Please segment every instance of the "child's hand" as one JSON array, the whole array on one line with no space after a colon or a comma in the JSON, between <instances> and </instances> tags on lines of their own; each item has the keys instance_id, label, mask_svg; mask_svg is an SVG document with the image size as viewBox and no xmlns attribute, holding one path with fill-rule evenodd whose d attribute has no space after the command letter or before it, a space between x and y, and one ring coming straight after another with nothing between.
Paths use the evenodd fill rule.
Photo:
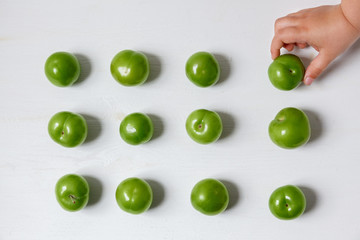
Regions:
<instances>
[{"instance_id":1,"label":"child's hand","mask_svg":"<svg viewBox=\"0 0 360 240\"><path fill-rule=\"evenodd\" d=\"M292 52L295 45L300 48L304 48L309 45L319 52L318 56L313 60L307 68L305 74L304 83L309 86L325 69L334 59L342 53L356 41L360 34L360 29L356 29L358 25L353 24L346 18L340 5L324 6L303 10L296 13L290 14L282 18L277 19L275 23L275 34L271 44L271 56L274 59L280 55L280 49L283 47Z\"/></svg>"}]
</instances>

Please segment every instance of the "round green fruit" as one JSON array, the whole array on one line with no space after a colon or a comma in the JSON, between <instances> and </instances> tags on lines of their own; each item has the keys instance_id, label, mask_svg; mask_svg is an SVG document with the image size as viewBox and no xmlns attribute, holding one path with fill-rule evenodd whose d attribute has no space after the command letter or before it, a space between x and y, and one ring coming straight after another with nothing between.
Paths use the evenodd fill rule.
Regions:
<instances>
[{"instance_id":1,"label":"round green fruit","mask_svg":"<svg viewBox=\"0 0 360 240\"><path fill-rule=\"evenodd\" d=\"M147 58L143 53L131 50L124 50L115 55L115 56L112 60L110 68L112 76L116 81L125 86L136 86L144 83L147 79L149 75L150 67L149 62Z\"/></svg>"},{"instance_id":2,"label":"round green fruit","mask_svg":"<svg viewBox=\"0 0 360 240\"><path fill-rule=\"evenodd\" d=\"M191 194L191 203L194 208L198 211L206 215L212 216L219 214L224 211L227 207L229 202L229 195L227 189L224 184L217 180L209 178L210 179L204 179L197 183L193 188Z\"/></svg>"},{"instance_id":3,"label":"round green fruit","mask_svg":"<svg viewBox=\"0 0 360 240\"><path fill-rule=\"evenodd\" d=\"M287 91L291 90L295 88L300 84L304 77L305 68L300 58L294 55L290 54L285 54L276 58L270 65L268 69L268 75L271 82L275 87L281 90Z\"/></svg>"},{"instance_id":4,"label":"round green fruit","mask_svg":"<svg viewBox=\"0 0 360 240\"><path fill-rule=\"evenodd\" d=\"M189 80L196 85L200 87L208 87L216 84L219 79L220 75L220 69L219 65L217 61L213 55L207 52L198 52L194 54L187 60L185 68L186 74Z\"/></svg>"},{"instance_id":5,"label":"round green fruit","mask_svg":"<svg viewBox=\"0 0 360 240\"><path fill-rule=\"evenodd\" d=\"M128 213L135 214L139 214L144 212L148 210L152 204L153 196L152 190L149 184L145 181L141 179L137 178L128 178L120 183L117 187L115 196L117 203L121 209Z\"/></svg>"},{"instance_id":6,"label":"round green fruit","mask_svg":"<svg viewBox=\"0 0 360 240\"><path fill-rule=\"evenodd\" d=\"M121 121L120 128L119 130L121 138L127 143L133 145L137 145L142 144L147 142L152 138L154 130L153 124L151 119L146 114L140 113L133 113L128 115Z\"/></svg>"},{"instance_id":7,"label":"round green fruit","mask_svg":"<svg viewBox=\"0 0 360 240\"><path fill-rule=\"evenodd\" d=\"M269 208L272 214L276 217L283 220L289 220L294 219L302 215L305 210L306 206L306 199L301 189L296 186L291 185L288 185L277 188L271 195L269 201Z\"/></svg>"},{"instance_id":8,"label":"round green fruit","mask_svg":"<svg viewBox=\"0 0 360 240\"><path fill-rule=\"evenodd\" d=\"M55 192L56 198L61 207L66 210L71 212L78 211L82 209L87 205L89 198L89 187L88 183L84 177L74 174L67 174L59 179L55 187Z\"/></svg>"},{"instance_id":9,"label":"round green fruit","mask_svg":"<svg viewBox=\"0 0 360 240\"><path fill-rule=\"evenodd\" d=\"M307 115L302 111L296 108L290 107L281 110L275 117L276 118L270 122L268 130L271 139L274 143L280 147L287 149L291 149L299 147L307 143L310 138L311 132L310 124Z\"/></svg>"},{"instance_id":10,"label":"round green fruit","mask_svg":"<svg viewBox=\"0 0 360 240\"><path fill-rule=\"evenodd\" d=\"M49 81L56 86L61 87L66 87L71 85L79 79L80 73L80 65L78 59L72 54L65 52L57 52L49 56L45 64L44 71L45 69L45 74Z\"/></svg>"},{"instance_id":11,"label":"round green fruit","mask_svg":"<svg viewBox=\"0 0 360 240\"><path fill-rule=\"evenodd\" d=\"M192 112L188 117L186 121L186 130L189 136L196 142L202 144L207 144L212 143L218 140L221 135L223 128L221 119L218 113L204 109L199 109Z\"/></svg>"},{"instance_id":12,"label":"round green fruit","mask_svg":"<svg viewBox=\"0 0 360 240\"><path fill-rule=\"evenodd\" d=\"M48 132L51 138L57 143L65 147L75 147L83 143L86 139L88 130L86 120L79 114L74 113L64 111L66 112L59 112L54 115L50 120L48 124Z\"/></svg>"}]
</instances>

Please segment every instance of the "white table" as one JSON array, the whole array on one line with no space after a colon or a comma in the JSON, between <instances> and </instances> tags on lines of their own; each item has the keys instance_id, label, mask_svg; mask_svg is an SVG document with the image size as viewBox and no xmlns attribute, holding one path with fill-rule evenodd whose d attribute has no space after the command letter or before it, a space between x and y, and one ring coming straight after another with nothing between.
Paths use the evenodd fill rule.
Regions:
<instances>
[{"instance_id":1,"label":"white table","mask_svg":"<svg viewBox=\"0 0 360 240\"><path fill-rule=\"evenodd\" d=\"M104 1L88 0L40 1L2 0L0 4L0 190L0 238L5 239L185 239L277 239L359 239L360 233L360 158L359 64L360 60L360 42L356 44L310 87L301 86L292 92L282 92L272 87L267 76L267 69L271 61L269 50L275 19L293 11L324 4L336 4L336 0L322 1L301 0L247 1L188 0L178 1ZM280 109L289 106L301 108L309 115L313 132L311 140L307 145L295 150L280 149L270 141L267 131L268 124ZM151 65L151 78L142 86L131 88L123 87L112 78L109 70L112 57L123 48L143 51L149 58ZM65 110L84 114L89 124L89 137L85 144L73 149L66 149L54 143L47 134L47 122L53 114ZM196 182L207 177L219 178L228 186L231 198L229 209L222 214L212 217L201 215L192 208L189 199L190 190ZM135 216L121 211L115 201L115 189L122 180L133 176L149 180L154 191L154 205L147 213ZM63 211L55 200L54 187L58 178L67 173L77 173L87 177L91 188L90 204L84 210L74 213ZM281 221L272 216L266 203L273 189L286 184L295 184L303 189L309 203L304 215L294 221ZM224 123L224 135L217 143L205 146L194 143L187 135L184 126L187 115L196 108L206 108L220 113ZM80 82L69 88L59 88L51 85L44 75L44 62L51 53L62 50L75 53L81 62L82 72ZM184 72L184 64L191 54L201 50L216 54L223 72L221 80L216 86L205 89L198 88L188 81ZM155 137L150 143L134 147L122 142L118 132L119 124L125 115L136 111L148 113L155 122ZM315 56L314 50L295 51L307 63Z\"/></svg>"}]
</instances>

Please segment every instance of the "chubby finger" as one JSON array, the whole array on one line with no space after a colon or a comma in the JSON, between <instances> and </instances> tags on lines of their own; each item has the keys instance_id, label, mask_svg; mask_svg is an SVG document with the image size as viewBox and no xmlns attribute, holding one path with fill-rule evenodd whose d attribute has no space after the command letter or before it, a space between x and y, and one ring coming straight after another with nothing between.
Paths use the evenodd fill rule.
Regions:
<instances>
[{"instance_id":1,"label":"chubby finger","mask_svg":"<svg viewBox=\"0 0 360 240\"><path fill-rule=\"evenodd\" d=\"M287 50L291 51L293 47L291 46L297 43L302 43L306 42L303 36L303 33L296 27L286 27L288 28L281 29L276 33L272 41L271 45L271 49L270 49L273 60L274 59L280 55L280 49L289 45L289 49Z\"/></svg>"},{"instance_id":2,"label":"chubby finger","mask_svg":"<svg viewBox=\"0 0 360 240\"><path fill-rule=\"evenodd\" d=\"M293 43L289 44L284 44L284 49L285 47L288 51L292 51L294 49L295 45L296 44L291 44Z\"/></svg>"},{"instance_id":3,"label":"chubby finger","mask_svg":"<svg viewBox=\"0 0 360 240\"><path fill-rule=\"evenodd\" d=\"M309 45L306 43L296 43L297 47L300 47L298 48L303 49L307 47Z\"/></svg>"},{"instance_id":4,"label":"chubby finger","mask_svg":"<svg viewBox=\"0 0 360 240\"><path fill-rule=\"evenodd\" d=\"M284 44L280 39L275 36L274 37L271 44L270 50L272 59L273 59L277 58L280 54L280 50L284 45Z\"/></svg>"},{"instance_id":5,"label":"chubby finger","mask_svg":"<svg viewBox=\"0 0 360 240\"><path fill-rule=\"evenodd\" d=\"M275 36L279 39L284 43L286 44L295 43L305 43L307 42L304 36L304 34L302 30L297 27L289 27L279 30Z\"/></svg>"},{"instance_id":6,"label":"chubby finger","mask_svg":"<svg viewBox=\"0 0 360 240\"><path fill-rule=\"evenodd\" d=\"M271 45L270 50L272 59L274 59L280 55L280 50L283 46L284 47L289 51L293 50L293 46L288 44L286 45L278 36L279 32L283 30L285 28L289 27L290 22L289 21L287 16L284 17L276 19L274 26L274 36Z\"/></svg>"},{"instance_id":7,"label":"chubby finger","mask_svg":"<svg viewBox=\"0 0 360 240\"><path fill-rule=\"evenodd\" d=\"M291 14L288 15L284 17L278 18L275 22L274 27L275 33L284 28L291 27L297 26L295 25L297 24L296 19L298 18Z\"/></svg>"},{"instance_id":8,"label":"chubby finger","mask_svg":"<svg viewBox=\"0 0 360 240\"><path fill-rule=\"evenodd\" d=\"M331 57L324 53L320 52L314 59L307 68L305 74L305 76L303 81L305 85L311 85L314 80L321 74L334 59L335 58Z\"/></svg>"}]
</instances>

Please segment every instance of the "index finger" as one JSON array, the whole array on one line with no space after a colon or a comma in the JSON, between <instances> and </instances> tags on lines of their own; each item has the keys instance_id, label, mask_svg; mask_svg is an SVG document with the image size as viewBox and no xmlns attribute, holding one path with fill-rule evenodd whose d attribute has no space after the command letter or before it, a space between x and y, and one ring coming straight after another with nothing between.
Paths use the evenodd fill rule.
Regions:
<instances>
[{"instance_id":1,"label":"index finger","mask_svg":"<svg viewBox=\"0 0 360 240\"><path fill-rule=\"evenodd\" d=\"M270 50L272 59L273 59L277 58L280 54L280 49L286 44L283 41L276 36L274 36L271 43L271 47Z\"/></svg>"}]
</instances>

